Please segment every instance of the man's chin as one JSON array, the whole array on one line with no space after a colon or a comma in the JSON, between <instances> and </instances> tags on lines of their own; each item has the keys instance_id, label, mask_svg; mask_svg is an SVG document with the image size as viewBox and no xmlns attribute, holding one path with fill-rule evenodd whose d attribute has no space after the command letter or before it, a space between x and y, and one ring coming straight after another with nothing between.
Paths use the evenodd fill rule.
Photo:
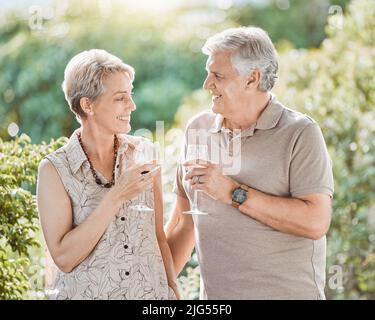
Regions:
<instances>
[{"instance_id":1,"label":"man's chin","mask_svg":"<svg viewBox=\"0 0 375 320\"><path fill-rule=\"evenodd\" d=\"M216 114L220 114L220 108L219 108L214 104L212 104L211 107L211 111Z\"/></svg>"}]
</instances>

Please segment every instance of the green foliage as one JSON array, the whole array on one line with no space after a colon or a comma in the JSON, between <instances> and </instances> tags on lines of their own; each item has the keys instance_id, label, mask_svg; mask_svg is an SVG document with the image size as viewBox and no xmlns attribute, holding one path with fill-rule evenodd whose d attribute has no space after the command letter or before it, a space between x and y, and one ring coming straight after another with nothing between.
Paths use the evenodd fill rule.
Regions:
<instances>
[{"instance_id":1,"label":"green foliage","mask_svg":"<svg viewBox=\"0 0 375 320\"><path fill-rule=\"evenodd\" d=\"M349 0L341 0L337 1L321 0L307 1L295 0L279 1L274 0L255 3L251 2L245 2L241 5L233 7L229 12L229 18L240 25L255 25L263 28L267 31L274 42L287 40L298 48L318 47L325 38L324 28L330 11L330 5L340 6L344 12L345 7Z\"/></svg>"},{"instance_id":2,"label":"green foliage","mask_svg":"<svg viewBox=\"0 0 375 320\"><path fill-rule=\"evenodd\" d=\"M29 288L27 275L24 273L23 269L27 264L27 260L22 258L16 259L9 259L7 253L4 249L0 247L0 300L18 299L22 299L24 294Z\"/></svg>"},{"instance_id":3,"label":"green foliage","mask_svg":"<svg viewBox=\"0 0 375 320\"><path fill-rule=\"evenodd\" d=\"M27 292L30 288L28 267L30 267L30 249L39 247L40 245L35 236L39 229L38 218L35 196L32 195L32 191L35 190L37 167L43 157L59 147L66 141L62 138L56 141L52 140L50 144L32 145L29 137L24 134L14 140L7 142L0 140L0 299L21 299Z\"/></svg>"},{"instance_id":4,"label":"green foliage","mask_svg":"<svg viewBox=\"0 0 375 320\"><path fill-rule=\"evenodd\" d=\"M181 293L181 298L186 300L198 300L199 298L200 277L200 274L199 267L195 266L193 267L189 264L184 270L183 274L179 276L178 281L178 286Z\"/></svg>"},{"instance_id":5,"label":"green foliage","mask_svg":"<svg viewBox=\"0 0 375 320\"><path fill-rule=\"evenodd\" d=\"M28 134L35 143L54 137L68 136L78 125L64 98L61 86L65 66L72 57L79 52L93 48L102 48L118 56L136 68L135 90L135 99L138 109L133 115L132 125L133 129L144 128L154 130L154 122L156 118L170 124L183 96L193 89L200 87L204 72L204 56L189 46L191 35L186 30L176 26L174 17L153 15L145 13L135 12L125 6L122 1L110 1L107 13L96 1L72 1L56 2L52 9L53 18L41 20L40 30L36 27L29 27L38 20L32 16L28 20L17 14L8 14L0 22L0 67L2 74L0 81L0 124L0 136L4 139L9 137L6 130L9 123L14 122L20 125L21 131Z\"/></svg>"}]
</instances>

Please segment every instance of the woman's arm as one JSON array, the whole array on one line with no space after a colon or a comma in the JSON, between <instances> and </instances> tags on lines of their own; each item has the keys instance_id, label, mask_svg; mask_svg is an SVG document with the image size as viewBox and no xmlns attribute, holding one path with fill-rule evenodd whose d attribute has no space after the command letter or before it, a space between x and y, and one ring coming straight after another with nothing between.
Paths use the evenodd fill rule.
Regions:
<instances>
[{"instance_id":1,"label":"woman's arm","mask_svg":"<svg viewBox=\"0 0 375 320\"><path fill-rule=\"evenodd\" d=\"M41 225L46 243L52 257L59 269L66 273L70 272L86 258L91 253L122 204L126 199L138 194L142 190L152 183L152 176L146 177L143 182L138 182L141 170L145 170L145 166L135 167L126 174L118 184L108 192L99 205L79 226L73 227L73 215L71 202L69 197L65 190L58 174L54 166L46 158L40 163L38 175L37 196L38 208ZM129 186L129 181L133 182Z\"/></svg>"},{"instance_id":2,"label":"woman's arm","mask_svg":"<svg viewBox=\"0 0 375 320\"><path fill-rule=\"evenodd\" d=\"M177 281L174 265L171 253L166 237L164 230L163 211L162 185L161 180L161 174L159 173L155 180L154 185L154 202L155 216L156 234L158 242L161 252L167 276L168 285L172 288L176 295L177 299L180 299L176 281Z\"/></svg>"}]
</instances>

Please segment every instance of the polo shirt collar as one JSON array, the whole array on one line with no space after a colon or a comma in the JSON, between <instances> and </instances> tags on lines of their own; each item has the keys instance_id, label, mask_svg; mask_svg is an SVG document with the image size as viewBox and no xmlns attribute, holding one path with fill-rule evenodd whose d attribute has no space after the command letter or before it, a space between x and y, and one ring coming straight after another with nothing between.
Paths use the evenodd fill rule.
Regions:
<instances>
[{"instance_id":1,"label":"polo shirt collar","mask_svg":"<svg viewBox=\"0 0 375 320\"><path fill-rule=\"evenodd\" d=\"M275 96L271 93L271 98L268 104L264 110L261 114L256 123L241 132L241 137L252 136L256 129L262 130L266 130L274 128L280 120L283 110L282 106L277 100ZM222 131L225 132L230 130L223 126L224 117L218 113L215 117L214 122L209 131L213 133L218 133Z\"/></svg>"}]
</instances>

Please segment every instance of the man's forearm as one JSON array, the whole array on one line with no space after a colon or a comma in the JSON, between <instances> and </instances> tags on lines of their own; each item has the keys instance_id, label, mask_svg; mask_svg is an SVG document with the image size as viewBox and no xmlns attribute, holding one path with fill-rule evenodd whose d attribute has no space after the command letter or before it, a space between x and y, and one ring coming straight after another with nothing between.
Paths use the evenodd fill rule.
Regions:
<instances>
[{"instance_id":1,"label":"man's forearm","mask_svg":"<svg viewBox=\"0 0 375 320\"><path fill-rule=\"evenodd\" d=\"M312 239L318 239L325 235L329 226L331 214L331 208L330 197L325 194L316 193L292 198L282 197L269 195L260 191L250 188L248 192L247 200L238 208L241 212L279 231ZM228 176L223 174L222 169L219 165L201 161L202 167L193 169L186 175L185 179L190 181L193 190L200 190L211 196L215 200L220 201L229 205L232 203L232 196L233 192L236 188L240 187L240 183ZM193 176L200 176L200 179L194 179Z\"/></svg>"},{"instance_id":2,"label":"man's forearm","mask_svg":"<svg viewBox=\"0 0 375 320\"><path fill-rule=\"evenodd\" d=\"M309 201L297 198L272 196L251 188L248 190L248 199L238 208L242 213L267 225L279 231L286 233L313 239L319 239L325 234L328 228L330 218L327 222L327 215L324 211L324 209Z\"/></svg>"},{"instance_id":3,"label":"man's forearm","mask_svg":"<svg viewBox=\"0 0 375 320\"><path fill-rule=\"evenodd\" d=\"M177 276L181 272L183 268L189 259L193 250L195 244L194 237L194 231L190 228L186 228L182 225L180 221L171 221L166 228L166 234L169 247L171 251L176 272Z\"/></svg>"},{"instance_id":4,"label":"man's forearm","mask_svg":"<svg viewBox=\"0 0 375 320\"><path fill-rule=\"evenodd\" d=\"M170 249L166 240L162 242L159 242L159 245L166 272L168 283L169 286L173 288L177 287L177 277L175 272L175 268L174 268L172 255Z\"/></svg>"}]
</instances>

